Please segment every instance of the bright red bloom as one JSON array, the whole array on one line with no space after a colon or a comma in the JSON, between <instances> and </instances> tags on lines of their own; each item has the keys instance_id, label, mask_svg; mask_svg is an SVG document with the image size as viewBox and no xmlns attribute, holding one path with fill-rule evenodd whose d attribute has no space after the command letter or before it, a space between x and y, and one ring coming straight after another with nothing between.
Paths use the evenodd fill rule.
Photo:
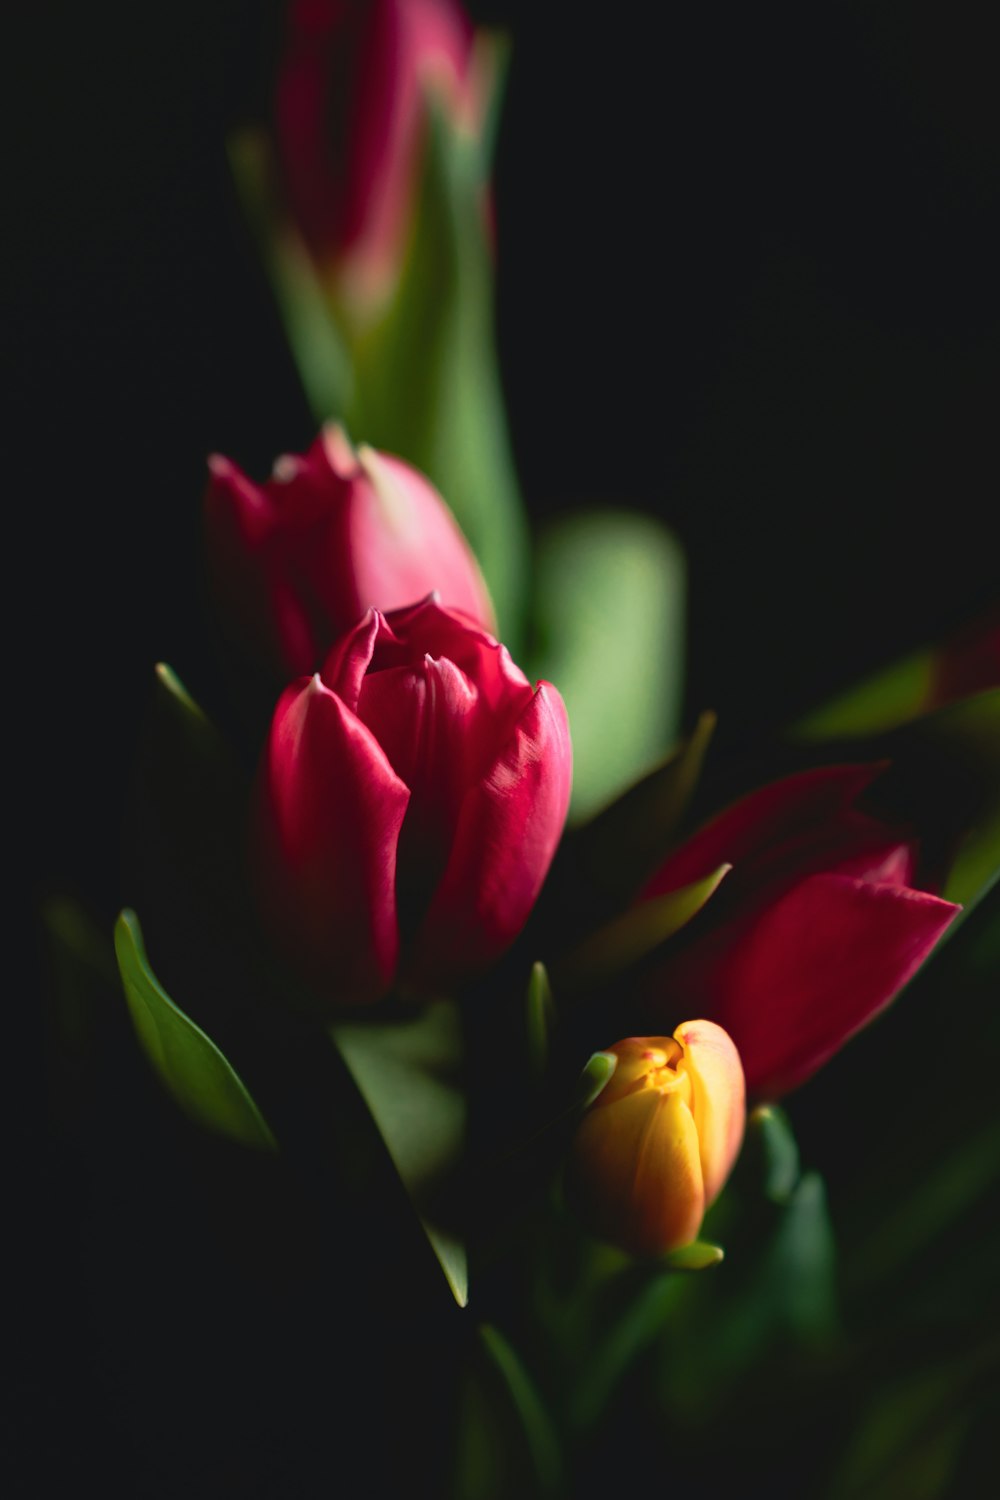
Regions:
<instances>
[{"instance_id":1,"label":"bright red bloom","mask_svg":"<svg viewBox=\"0 0 1000 1500\"><path fill-rule=\"evenodd\" d=\"M847 765L810 771L770 784L748 795L715 818L670 856L643 892L643 898L659 896L697 880L726 862L733 866L720 887L655 974L649 1006L657 1017L697 1011L722 1025L739 1048L749 1093L774 1098L803 1082L890 1001L921 964L960 908L912 886L917 860L917 843L853 806L856 799L880 773L877 765Z\"/></svg>"},{"instance_id":2,"label":"bright red bloom","mask_svg":"<svg viewBox=\"0 0 1000 1500\"><path fill-rule=\"evenodd\" d=\"M426 87L433 87L452 118L471 125L478 118L479 106L472 76L472 27L455 0L293 0L276 101L276 124L282 168L291 211L316 262L330 273L349 299L364 306L378 302L394 279L403 252L419 176L427 119Z\"/></svg>"},{"instance_id":3,"label":"bright red bloom","mask_svg":"<svg viewBox=\"0 0 1000 1500\"><path fill-rule=\"evenodd\" d=\"M558 692L546 682L533 689L501 644L471 621L431 600L386 616L373 610L333 647L320 673L288 686L277 705L261 770L256 864L263 911L280 942L316 986L336 1004L365 1003L385 993L396 982L425 991L459 982L491 963L518 935L540 891L566 820L571 778L571 751L565 710Z\"/></svg>"},{"instance_id":4,"label":"bright red bloom","mask_svg":"<svg viewBox=\"0 0 1000 1500\"><path fill-rule=\"evenodd\" d=\"M368 608L398 609L437 591L444 603L493 628L492 604L476 561L448 507L429 481L403 461L361 445L355 453L341 429L329 425L305 454L279 458L271 479L258 486L228 459L213 455L205 507L209 561L226 622L256 658L264 660L281 680L314 670L333 640L357 622Z\"/></svg>"}]
</instances>

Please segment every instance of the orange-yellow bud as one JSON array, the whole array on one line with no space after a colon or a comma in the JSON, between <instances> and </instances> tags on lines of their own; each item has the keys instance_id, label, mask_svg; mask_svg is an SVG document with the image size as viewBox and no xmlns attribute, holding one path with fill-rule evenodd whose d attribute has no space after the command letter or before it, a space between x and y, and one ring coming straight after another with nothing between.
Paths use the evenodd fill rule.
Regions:
<instances>
[{"instance_id":1,"label":"orange-yellow bud","mask_svg":"<svg viewBox=\"0 0 1000 1500\"><path fill-rule=\"evenodd\" d=\"M672 1038L628 1038L605 1050L617 1060L614 1074L581 1120L573 1142L569 1178L574 1201L594 1234L636 1255L655 1255L677 1249L696 1240L705 1212L722 1188L739 1151L745 1123L745 1086L739 1054L729 1035L713 1022L695 1019L677 1027Z\"/></svg>"}]
</instances>

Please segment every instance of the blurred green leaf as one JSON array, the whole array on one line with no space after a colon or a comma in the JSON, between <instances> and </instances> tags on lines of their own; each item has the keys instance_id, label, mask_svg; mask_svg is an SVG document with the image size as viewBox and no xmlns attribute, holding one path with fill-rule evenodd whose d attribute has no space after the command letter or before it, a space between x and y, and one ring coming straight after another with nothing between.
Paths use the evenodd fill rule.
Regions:
<instances>
[{"instance_id":1,"label":"blurred green leaf","mask_svg":"<svg viewBox=\"0 0 1000 1500\"><path fill-rule=\"evenodd\" d=\"M263 130L247 129L232 134L226 142L231 172L242 207L270 281L284 329L314 418L318 426L334 416L342 416L349 406L353 379L349 357L333 318L330 303L307 250L279 199L277 163L269 136Z\"/></svg>"},{"instance_id":2,"label":"blurred green leaf","mask_svg":"<svg viewBox=\"0 0 1000 1500\"><path fill-rule=\"evenodd\" d=\"M874 1388L857 1431L830 1483L829 1500L880 1500L884 1496L905 1496L907 1500L942 1500L946 1496L975 1492L952 1488L962 1448L977 1413L977 1390L986 1383L996 1388L1000 1351L995 1341L992 1348L980 1349L961 1359L945 1359Z\"/></svg>"},{"instance_id":3,"label":"blurred green leaf","mask_svg":"<svg viewBox=\"0 0 1000 1500\"><path fill-rule=\"evenodd\" d=\"M553 522L539 538L536 573L536 616L539 645L532 674L553 681L567 704L574 754L572 816L587 818L645 773L665 754L677 732L682 693L685 644L685 564L677 541L655 518L611 509L572 516Z\"/></svg>"},{"instance_id":4,"label":"blurred green leaf","mask_svg":"<svg viewBox=\"0 0 1000 1500\"><path fill-rule=\"evenodd\" d=\"M703 1270L720 1264L724 1258L724 1252L721 1247L704 1241L696 1241L688 1245L667 1253L663 1258L664 1264L672 1271L694 1272Z\"/></svg>"},{"instance_id":5,"label":"blurred green leaf","mask_svg":"<svg viewBox=\"0 0 1000 1500\"><path fill-rule=\"evenodd\" d=\"M758 1176L764 1196L776 1203L788 1203L799 1179L799 1155L797 1143L783 1111L773 1105L757 1106L749 1115L741 1162L741 1172Z\"/></svg>"},{"instance_id":6,"label":"blurred green leaf","mask_svg":"<svg viewBox=\"0 0 1000 1500\"><path fill-rule=\"evenodd\" d=\"M243 1082L215 1043L170 999L153 974L144 949L141 930L135 912L122 911L115 928L115 950L128 1005L139 1041L158 1075L183 1112L199 1124L246 1145L268 1150L276 1149L275 1139Z\"/></svg>"},{"instance_id":7,"label":"blurred green leaf","mask_svg":"<svg viewBox=\"0 0 1000 1500\"><path fill-rule=\"evenodd\" d=\"M936 651L929 647L912 654L865 679L797 722L790 731L795 738L810 741L857 738L882 732L913 719L925 711L933 687Z\"/></svg>"},{"instance_id":8,"label":"blurred green leaf","mask_svg":"<svg viewBox=\"0 0 1000 1500\"><path fill-rule=\"evenodd\" d=\"M118 997L120 981L112 944L108 937L74 899L58 895L45 901L41 913L49 972L54 1024L61 1044L74 1052L86 1046L97 1004L109 996Z\"/></svg>"},{"instance_id":9,"label":"blurred green leaf","mask_svg":"<svg viewBox=\"0 0 1000 1500\"><path fill-rule=\"evenodd\" d=\"M614 1054L601 1051L592 1055L583 1069L578 1086L575 1108L581 1111L593 1104L614 1073L617 1067L617 1058Z\"/></svg>"},{"instance_id":10,"label":"blurred green leaf","mask_svg":"<svg viewBox=\"0 0 1000 1500\"><path fill-rule=\"evenodd\" d=\"M464 1144L466 1113L462 1083L463 1047L460 1020L455 1004L444 1000L435 1002L407 1020L370 1024L356 1021L335 1023L329 1030L376 1123L399 1174L417 1210L458 1305L465 1306L468 1299L468 1266L464 1242L451 1224L445 1222L438 1206L441 1194L459 1162Z\"/></svg>"},{"instance_id":11,"label":"blurred green leaf","mask_svg":"<svg viewBox=\"0 0 1000 1500\"><path fill-rule=\"evenodd\" d=\"M850 1265L850 1288L877 1283L897 1272L940 1236L954 1229L966 1212L984 1196L1000 1175L1000 1122L991 1121L971 1139L966 1140L943 1161L922 1174L918 1185L904 1200L885 1212L867 1243L855 1254Z\"/></svg>"},{"instance_id":12,"label":"blurred green leaf","mask_svg":"<svg viewBox=\"0 0 1000 1500\"><path fill-rule=\"evenodd\" d=\"M557 863L556 877L577 893L564 898L574 913L589 893L597 892L601 910L619 911L630 903L660 865L673 842L695 790L716 723L715 715L706 711L700 717L692 733L672 755L591 820L568 833ZM592 922L592 912L587 912L587 925Z\"/></svg>"},{"instance_id":13,"label":"blurred green leaf","mask_svg":"<svg viewBox=\"0 0 1000 1500\"><path fill-rule=\"evenodd\" d=\"M641 903L592 935L572 951L560 965L557 974L558 988L576 992L601 984L648 955L693 919L714 893L732 866L723 865L701 880Z\"/></svg>"},{"instance_id":14,"label":"blurred green leaf","mask_svg":"<svg viewBox=\"0 0 1000 1500\"><path fill-rule=\"evenodd\" d=\"M544 1074L548 1061L551 1033L555 1019L555 1013L551 987L545 965L536 961L532 967L525 1002L526 1041L530 1067L535 1077L540 1079Z\"/></svg>"},{"instance_id":15,"label":"blurred green leaf","mask_svg":"<svg viewBox=\"0 0 1000 1500\"><path fill-rule=\"evenodd\" d=\"M345 413L348 428L359 439L402 456L427 474L446 499L476 554L493 597L501 636L516 656L519 649L528 580L527 531L510 446L495 347L493 269L486 219L489 173L488 142L455 127L432 97L423 176L411 241L397 291L378 323L353 337L354 396ZM502 43L491 41L494 87L499 89L503 60Z\"/></svg>"},{"instance_id":16,"label":"blurred green leaf","mask_svg":"<svg viewBox=\"0 0 1000 1500\"><path fill-rule=\"evenodd\" d=\"M955 745L957 754L967 756L968 774L979 779L981 799L973 824L966 833L953 862L942 894L948 899L962 903L967 911L991 889L1000 875L1000 690L991 690L974 696L940 710L925 721L923 733L936 744Z\"/></svg>"},{"instance_id":17,"label":"blurred green leaf","mask_svg":"<svg viewBox=\"0 0 1000 1500\"><path fill-rule=\"evenodd\" d=\"M563 1492L563 1463L557 1437L549 1415L533 1381L516 1352L496 1328L484 1324L478 1331L477 1346L465 1383L457 1445L454 1500L505 1500L514 1495L530 1500L551 1500Z\"/></svg>"}]
</instances>

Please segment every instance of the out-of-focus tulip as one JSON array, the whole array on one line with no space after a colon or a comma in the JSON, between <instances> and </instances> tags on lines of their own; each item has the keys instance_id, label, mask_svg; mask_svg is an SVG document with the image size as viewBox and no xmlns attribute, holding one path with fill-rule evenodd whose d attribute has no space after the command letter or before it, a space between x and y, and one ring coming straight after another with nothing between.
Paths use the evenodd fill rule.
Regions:
<instances>
[{"instance_id":1,"label":"out-of-focus tulip","mask_svg":"<svg viewBox=\"0 0 1000 1500\"><path fill-rule=\"evenodd\" d=\"M727 1033L712 1021L696 1020L678 1026L671 1037L629 1038L606 1050L616 1061L615 1072L584 1116L574 1136L569 1167L570 1196L595 1235L637 1255L653 1255L675 1250L696 1240L705 1212L718 1195L740 1151L745 1123L745 1088L739 1053Z\"/></svg>"},{"instance_id":2,"label":"out-of-focus tulip","mask_svg":"<svg viewBox=\"0 0 1000 1500\"><path fill-rule=\"evenodd\" d=\"M564 825L571 783L571 750L565 710L558 692L546 682L533 689L502 645L468 619L431 600L386 616L374 610L334 645L320 673L288 686L277 705L260 773L255 867L264 915L283 948L332 1005L374 1001L394 984L426 992L459 983L492 962L518 934L540 891Z\"/></svg>"},{"instance_id":3,"label":"out-of-focus tulip","mask_svg":"<svg viewBox=\"0 0 1000 1500\"><path fill-rule=\"evenodd\" d=\"M361 309L377 306L393 284L404 250L421 169L430 88L455 124L474 129L482 112L472 62L473 29L455 0L292 0L276 102L277 137L289 205L311 254L343 301Z\"/></svg>"},{"instance_id":4,"label":"out-of-focus tulip","mask_svg":"<svg viewBox=\"0 0 1000 1500\"><path fill-rule=\"evenodd\" d=\"M389 610L405 607L436 590L445 605L461 610L489 629L494 626L491 601L475 559L444 500L422 475L401 460L361 445L355 452L341 428L330 424L305 454L279 457L270 480L258 486L227 458L213 455L205 506L209 564L225 622L244 647L282 680L314 670L334 639L355 624L369 607Z\"/></svg>"},{"instance_id":5,"label":"out-of-focus tulip","mask_svg":"<svg viewBox=\"0 0 1000 1500\"><path fill-rule=\"evenodd\" d=\"M739 1049L750 1093L774 1099L806 1079L891 1000L921 964L960 908L916 886L919 844L909 832L883 823L853 805L883 768L878 765L842 765L796 774L752 792L712 820L667 859L643 893L643 898L658 897L697 880L726 863L733 866L718 891L670 949L649 984L648 1016L663 1019L695 1008L727 1029Z\"/></svg>"}]
</instances>

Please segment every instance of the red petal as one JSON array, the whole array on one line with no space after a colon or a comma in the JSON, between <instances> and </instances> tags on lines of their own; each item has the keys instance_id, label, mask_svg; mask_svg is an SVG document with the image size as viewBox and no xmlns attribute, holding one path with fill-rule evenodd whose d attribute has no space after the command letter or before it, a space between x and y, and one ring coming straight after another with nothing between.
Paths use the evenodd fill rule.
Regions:
<instances>
[{"instance_id":1,"label":"red petal","mask_svg":"<svg viewBox=\"0 0 1000 1500\"><path fill-rule=\"evenodd\" d=\"M960 908L925 893L834 874L821 874L805 878L753 921L719 964L713 965L708 941L699 944L705 965L701 999L714 1020L730 1033L740 1053L750 1093L774 1098L803 1082L840 1048L849 1037L884 1008L919 967ZM697 980L698 951L683 955L683 987L687 996Z\"/></svg>"},{"instance_id":2,"label":"red petal","mask_svg":"<svg viewBox=\"0 0 1000 1500\"><path fill-rule=\"evenodd\" d=\"M377 998L391 983L398 957L395 881L397 843L410 795L369 731L316 676L286 689L274 716L259 783L259 823L256 853L257 881L265 914L296 965L339 1003L357 1003Z\"/></svg>"},{"instance_id":3,"label":"red petal","mask_svg":"<svg viewBox=\"0 0 1000 1500\"><path fill-rule=\"evenodd\" d=\"M427 973L443 977L485 966L508 946L523 926L540 891L560 837L568 809L571 780L571 751L565 707L556 689L542 683L488 774L468 792L463 802L451 854L421 931L414 967L421 980Z\"/></svg>"},{"instance_id":4,"label":"red petal","mask_svg":"<svg viewBox=\"0 0 1000 1500\"><path fill-rule=\"evenodd\" d=\"M699 830L666 860L641 894L645 899L691 883L725 862L733 864L738 875L742 863L760 854L769 855L791 841L797 846L805 830L826 830L841 820L853 802L884 768L879 763L818 768L775 781L738 800ZM859 819L857 841L870 842L874 825L867 819Z\"/></svg>"}]
</instances>

